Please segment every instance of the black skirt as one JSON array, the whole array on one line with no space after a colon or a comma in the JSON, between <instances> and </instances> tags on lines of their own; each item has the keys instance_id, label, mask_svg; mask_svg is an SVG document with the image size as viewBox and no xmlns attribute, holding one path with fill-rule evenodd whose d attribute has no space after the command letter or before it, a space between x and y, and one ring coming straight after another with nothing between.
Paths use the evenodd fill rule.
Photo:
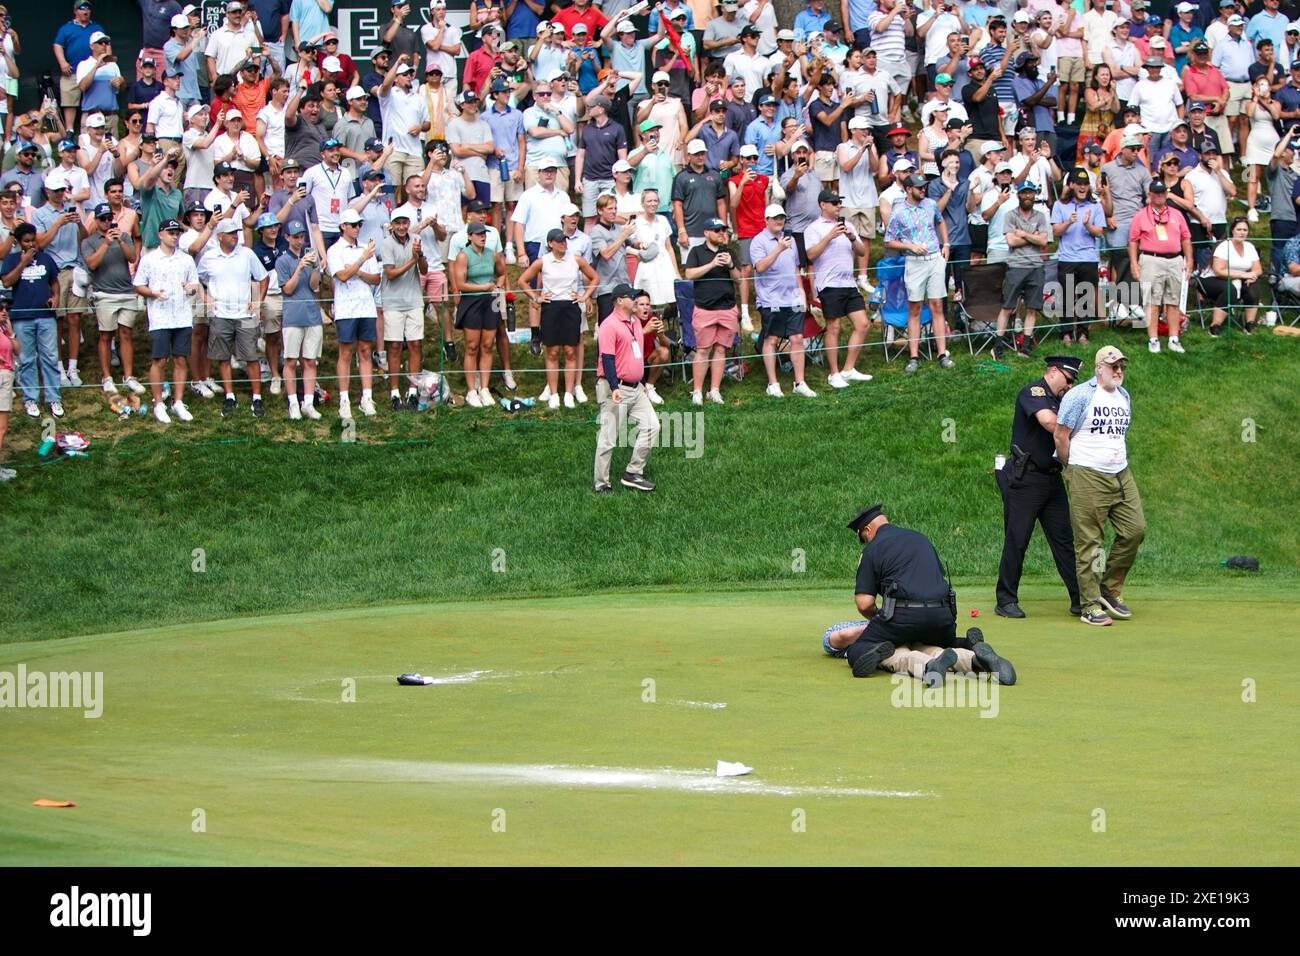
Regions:
<instances>
[{"instance_id":1,"label":"black skirt","mask_svg":"<svg viewBox=\"0 0 1300 956\"><path fill-rule=\"evenodd\" d=\"M493 331L497 329L500 323L500 313L495 307L499 299L498 295L494 293L462 294L458 305L454 327L459 330L484 330Z\"/></svg>"}]
</instances>

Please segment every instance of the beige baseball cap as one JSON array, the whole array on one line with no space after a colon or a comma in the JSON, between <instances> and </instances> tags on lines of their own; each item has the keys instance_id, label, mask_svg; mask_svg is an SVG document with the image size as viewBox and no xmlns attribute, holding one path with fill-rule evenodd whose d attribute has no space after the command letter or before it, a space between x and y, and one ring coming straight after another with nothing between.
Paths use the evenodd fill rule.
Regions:
<instances>
[{"instance_id":1,"label":"beige baseball cap","mask_svg":"<svg viewBox=\"0 0 1300 956\"><path fill-rule=\"evenodd\" d=\"M1105 364L1117 361L1126 360L1126 356L1115 345L1106 345L1098 349L1095 356L1095 364Z\"/></svg>"}]
</instances>

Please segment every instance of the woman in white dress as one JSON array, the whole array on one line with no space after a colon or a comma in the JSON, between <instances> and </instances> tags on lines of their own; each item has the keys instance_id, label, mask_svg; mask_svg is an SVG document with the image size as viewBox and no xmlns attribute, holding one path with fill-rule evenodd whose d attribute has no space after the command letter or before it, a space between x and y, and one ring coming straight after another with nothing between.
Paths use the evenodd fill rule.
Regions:
<instances>
[{"instance_id":1,"label":"woman in white dress","mask_svg":"<svg viewBox=\"0 0 1300 956\"><path fill-rule=\"evenodd\" d=\"M634 235L634 241L642 246L638 253L639 262L634 281L635 288L649 292L653 306L660 307L674 303L676 298L674 284L680 277L670 236L670 227L666 218L658 214L660 198L656 190L649 188L641 192L643 211L637 218L637 229Z\"/></svg>"},{"instance_id":2,"label":"woman in white dress","mask_svg":"<svg viewBox=\"0 0 1300 956\"><path fill-rule=\"evenodd\" d=\"M929 124L921 129L918 138L918 153L921 160L922 174L928 178L934 178L940 175L937 158L947 145L948 139L945 127L949 117L949 109L945 106L935 106L932 111Z\"/></svg>"},{"instance_id":3,"label":"woman in white dress","mask_svg":"<svg viewBox=\"0 0 1300 956\"><path fill-rule=\"evenodd\" d=\"M1246 172L1248 208L1247 219L1251 224L1259 221L1256 203L1260 180L1273 158L1273 152L1279 140L1276 123L1280 118L1281 104L1272 97L1268 79L1263 77L1255 82L1253 98L1245 104L1245 112L1249 120L1249 130L1242 162L1248 167Z\"/></svg>"}]
</instances>

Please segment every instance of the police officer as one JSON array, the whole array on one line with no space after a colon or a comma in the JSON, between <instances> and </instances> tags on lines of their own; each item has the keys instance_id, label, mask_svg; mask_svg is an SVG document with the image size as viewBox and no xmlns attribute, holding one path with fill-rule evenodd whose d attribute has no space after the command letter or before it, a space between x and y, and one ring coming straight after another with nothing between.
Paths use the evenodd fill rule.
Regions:
<instances>
[{"instance_id":1,"label":"police officer","mask_svg":"<svg viewBox=\"0 0 1300 956\"><path fill-rule=\"evenodd\" d=\"M1053 439L1061 397L1075 382L1082 364L1079 357L1047 356L1044 376L1021 389L1017 397L1011 436L1011 456L995 474L1004 502L1004 542L997 583L995 612L1000 616L1019 619L1026 616L1017 601L1024 557L1036 522L1041 524L1061 578L1070 594L1072 616L1080 614L1079 590L1075 567L1075 555L1068 500Z\"/></svg>"},{"instance_id":2,"label":"police officer","mask_svg":"<svg viewBox=\"0 0 1300 956\"><path fill-rule=\"evenodd\" d=\"M901 645L917 642L947 649L934 663L944 672L956 662L955 647L973 651L975 670L996 673L1001 684L1014 684L1016 677L1014 667L984 642L981 631L972 627L961 640L956 636L956 599L933 544L919 532L891 525L880 504L874 504L857 515L848 526L865 546L857 571L856 606L869 623L866 629L847 649L846 657L855 677L868 677ZM877 594L883 598L879 606L876 601Z\"/></svg>"}]
</instances>

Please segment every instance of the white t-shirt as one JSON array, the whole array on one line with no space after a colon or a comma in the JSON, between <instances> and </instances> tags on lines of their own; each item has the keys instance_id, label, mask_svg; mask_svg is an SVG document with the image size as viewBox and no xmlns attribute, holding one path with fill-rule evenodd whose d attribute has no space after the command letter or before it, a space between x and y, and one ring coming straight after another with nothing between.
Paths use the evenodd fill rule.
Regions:
<instances>
[{"instance_id":1,"label":"white t-shirt","mask_svg":"<svg viewBox=\"0 0 1300 956\"><path fill-rule=\"evenodd\" d=\"M320 163L305 172L300 181L306 188L308 196L314 204L320 229L325 233L339 233L339 217L346 208L353 194L353 175L343 165L331 171L324 163Z\"/></svg>"},{"instance_id":2,"label":"white t-shirt","mask_svg":"<svg viewBox=\"0 0 1300 956\"><path fill-rule=\"evenodd\" d=\"M1191 185L1197 209L1206 215L1212 224L1219 223L1226 223L1227 197L1221 182L1217 176L1205 169L1203 165L1199 164L1187 172L1185 179Z\"/></svg>"},{"instance_id":3,"label":"white t-shirt","mask_svg":"<svg viewBox=\"0 0 1300 956\"><path fill-rule=\"evenodd\" d=\"M61 164L57 167L61 170L69 184L67 196L70 202L72 197L90 188L90 179L86 172L79 165L75 165L70 168L65 168Z\"/></svg>"},{"instance_id":4,"label":"white t-shirt","mask_svg":"<svg viewBox=\"0 0 1300 956\"><path fill-rule=\"evenodd\" d=\"M734 76L744 77L746 85L746 95L751 98L755 91L762 88L770 65L767 57L760 55L750 56L742 50L738 50L724 57L723 63L729 85Z\"/></svg>"},{"instance_id":5,"label":"white t-shirt","mask_svg":"<svg viewBox=\"0 0 1300 956\"><path fill-rule=\"evenodd\" d=\"M421 42L425 45L426 72L436 64L442 67L444 78L454 82L456 77L456 56L464 51L460 47L462 35L460 28L447 23L441 46L454 45L458 47L456 55L440 51L435 51L427 46L436 33L436 28L431 24L425 22L420 29Z\"/></svg>"},{"instance_id":6,"label":"white t-shirt","mask_svg":"<svg viewBox=\"0 0 1300 956\"><path fill-rule=\"evenodd\" d=\"M214 162L214 152L211 146L204 148L195 148L196 141L207 136L207 132L191 128L184 133L182 140L186 162L186 171L184 179L184 188L212 188L214 184L213 174Z\"/></svg>"},{"instance_id":7,"label":"white t-shirt","mask_svg":"<svg viewBox=\"0 0 1300 956\"><path fill-rule=\"evenodd\" d=\"M215 188L208 193L203 202L205 208L212 212L216 212L234 207L235 211L233 217L240 226L240 230L237 234L237 245L244 245L243 221L250 215L250 210L242 203L234 205L234 197Z\"/></svg>"},{"instance_id":8,"label":"white t-shirt","mask_svg":"<svg viewBox=\"0 0 1300 956\"><path fill-rule=\"evenodd\" d=\"M208 241L196 254L192 254L188 251L201 235L200 231L188 228L181 236L178 243L178 249L186 254L191 255L195 262L201 261L203 256L210 250L218 247L215 234L210 232ZM200 274L200 281L206 281L206 277Z\"/></svg>"},{"instance_id":9,"label":"white t-shirt","mask_svg":"<svg viewBox=\"0 0 1300 956\"><path fill-rule=\"evenodd\" d=\"M135 285L148 287L151 291L167 293L167 299L147 298L146 304L149 331L192 327L193 318L189 300L183 289L184 285L198 282L197 268L193 259L179 249L169 255L159 247L144 253L133 280Z\"/></svg>"},{"instance_id":10,"label":"white t-shirt","mask_svg":"<svg viewBox=\"0 0 1300 956\"><path fill-rule=\"evenodd\" d=\"M164 91L150 102L145 124L153 126L156 136L163 138L180 139L184 131L184 123L181 105L177 98Z\"/></svg>"},{"instance_id":11,"label":"white t-shirt","mask_svg":"<svg viewBox=\"0 0 1300 956\"><path fill-rule=\"evenodd\" d=\"M877 69L873 74L862 71L845 71L841 76L838 86L841 95L850 92L856 95L874 92L875 102L867 101L857 104L854 108L854 115L866 118L874 127L888 124L888 113L890 96L901 94L902 90L891 74L884 70Z\"/></svg>"},{"instance_id":12,"label":"white t-shirt","mask_svg":"<svg viewBox=\"0 0 1300 956\"><path fill-rule=\"evenodd\" d=\"M251 249L241 245L236 246L229 255L225 254L217 243L213 243L203 254L198 265L198 273L204 277L212 303L211 317L229 319L247 319L252 317L250 305L252 301L251 282L259 282L267 277L267 272Z\"/></svg>"},{"instance_id":13,"label":"white t-shirt","mask_svg":"<svg viewBox=\"0 0 1300 956\"><path fill-rule=\"evenodd\" d=\"M376 257L372 254L362 266L360 271L349 280L343 282L337 278L339 272L353 264L361 257L365 247L350 243L340 238L327 251L327 264L329 273L334 279L335 317L345 319L377 317L377 312L372 287L360 278L361 274L381 275L381 269Z\"/></svg>"},{"instance_id":14,"label":"white t-shirt","mask_svg":"<svg viewBox=\"0 0 1300 956\"><path fill-rule=\"evenodd\" d=\"M421 241L422 252L426 260L428 272L445 272L445 266L440 254L440 247L431 224L417 234ZM413 229L421 222L438 214L438 207L427 199L419 208L408 202L394 210L394 214L400 210L406 214ZM440 225L447 225L440 220Z\"/></svg>"},{"instance_id":15,"label":"white t-shirt","mask_svg":"<svg viewBox=\"0 0 1300 956\"><path fill-rule=\"evenodd\" d=\"M414 126L421 125L429 120L425 98L422 92L413 88L409 93L394 85L387 96L379 96L382 121L385 138L393 143L394 151L418 157L423 155L420 138L407 132Z\"/></svg>"},{"instance_id":16,"label":"white t-shirt","mask_svg":"<svg viewBox=\"0 0 1300 956\"><path fill-rule=\"evenodd\" d=\"M1230 271L1250 271L1260 259L1258 252L1253 243L1248 240L1244 244L1243 249L1239 254L1230 240L1222 242L1214 249L1213 258L1226 260ZM1204 274L1209 277L1213 275L1212 269L1208 269Z\"/></svg>"},{"instance_id":17,"label":"white t-shirt","mask_svg":"<svg viewBox=\"0 0 1300 956\"><path fill-rule=\"evenodd\" d=\"M230 165L237 170L247 172L253 172L254 168L245 163L243 157L247 156L255 159L260 166L261 152L256 140L249 132L245 131L239 134L238 148L236 156L230 160ZM228 133L221 133L213 143L213 155L224 156L229 154L236 144Z\"/></svg>"},{"instance_id":18,"label":"white t-shirt","mask_svg":"<svg viewBox=\"0 0 1300 956\"><path fill-rule=\"evenodd\" d=\"M925 35L925 49L924 62L926 66L938 64L941 60L945 62L951 57L947 55L947 38L949 34L963 32L960 19L954 14L941 12L937 16L930 11L925 11L917 16L917 27L923 26L930 18L934 21Z\"/></svg>"},{"instance_id":19,"label":"white t-shirt","mask_svg":"<svg viewBox=\"0 0 1300 956\"><path fill-rule=\"evenodd\" d=\"M491 128L481 116L472 123L463 116L452 120L446 126L446 142L450 145L477 145L493 143L493 134ZM476 154L457 158L469 174L471 180L477 182L489 182L485 156Z\"/></svg>"},{"instance_id":20,"label":"white t-shirt","mask_svg":"<svg viewBox=\"0 0 1300 956\"><path fill-rule=\"evenodd\" d=\"M1084 41L1088 51L1089 64L1097 65L1103 62L1103 52L1112 42L1112 28L1119 18L1114 10L1105 10L1100 13L1090 9L1083 16Z\"/></svg>"},{"instance_id":21,"label":"white t-shirt","mask_svg":"<svg viewBox=\"0 0 1300 956\"><path fill-rule=\"evenodd\" d=\"M773 5L769 2L764 7L762 12L755 21L750 21L751 16L758 6L758 0L750 0L741 9L740 18L753 24L760 32L757 51L760 55L769 56L777 50L776 41L777 17Z\"/></svg>"},{"instance_id":22,"label":"white t-shirt","mask_svg":"<svg viewBox=\"0 0 1300 956\"><path fill-rule=\"evenodd\" d=\"M1177 82L1162 76L1160 80L1153 82L1144 78L1136 83L1128 101L1128 106L1140 108L1140 123L1153 133L1168 133L1180 119L1176 108L1184 102Z\"/></svg>"},{"instance_id":23,"label":"white t-shirt","mask_svg":"<svg viewBox=\"0 0 1300 956\"><path fill-rule=\"evenodd\" d=\"M980 193L981 209L984 195L993 185L995 178L992 171L983 166L979 166L968 175L968 189L971 194ZM981 225L986 224L978 208L967 216L969 224Z\"/></svg>"},{"instance_id":24,"label":"white t-shirt","mask_svg":"<svg viewBox=\"0 0 1300 956\"><path fill-rule=\"evenodd\" d=\"M875 181L873 166L868 155L861 158L851 171L845 171L838 165L840 161L850 160L862 149L849 140L838 147L836 153L840 190L845 206L852 209L872 209L878 205L878 193Z\"/></svg>"},{"instance_id":25,"label":"white t-shirt","mask_svg":"<svg viewBox=\"0 0 1300 956\"><path fill-rule=\"evenodd\" d=\"M278 109L269 101L259 112L257 117L265 126L263 140L271 156L284 158L286 154L285 114L283 109Z\"/></svg>"},{"instance_id":26,"label":"white t-shirt","mask_svg":"<svg viewBox=\"0 0 1300 956\"><path fill-rule=\"evenodd\" d=\"M511 219L512 223L522 223L524 227L524 242L540 242L545 252L545 237L551 228L561 228L561 209L569 205L569 196L558 188L548 192L539 184L524 191L521 195Z\"/></svg>"},{"instance_id":27,"label":"white t-shirt","mask_svg":"<svg viewBox=\"0 0 1300 956\"><path fill-rule=\"evenodd\" d=\"M1098 385L1078 427L1071 434L1068 464L1092 469L1107 474L1116 474L1127 468L1127 457L1125 435L1131 421L1131 405L1119 388L1110 393Z\"/></svg>"}]
</instances>

